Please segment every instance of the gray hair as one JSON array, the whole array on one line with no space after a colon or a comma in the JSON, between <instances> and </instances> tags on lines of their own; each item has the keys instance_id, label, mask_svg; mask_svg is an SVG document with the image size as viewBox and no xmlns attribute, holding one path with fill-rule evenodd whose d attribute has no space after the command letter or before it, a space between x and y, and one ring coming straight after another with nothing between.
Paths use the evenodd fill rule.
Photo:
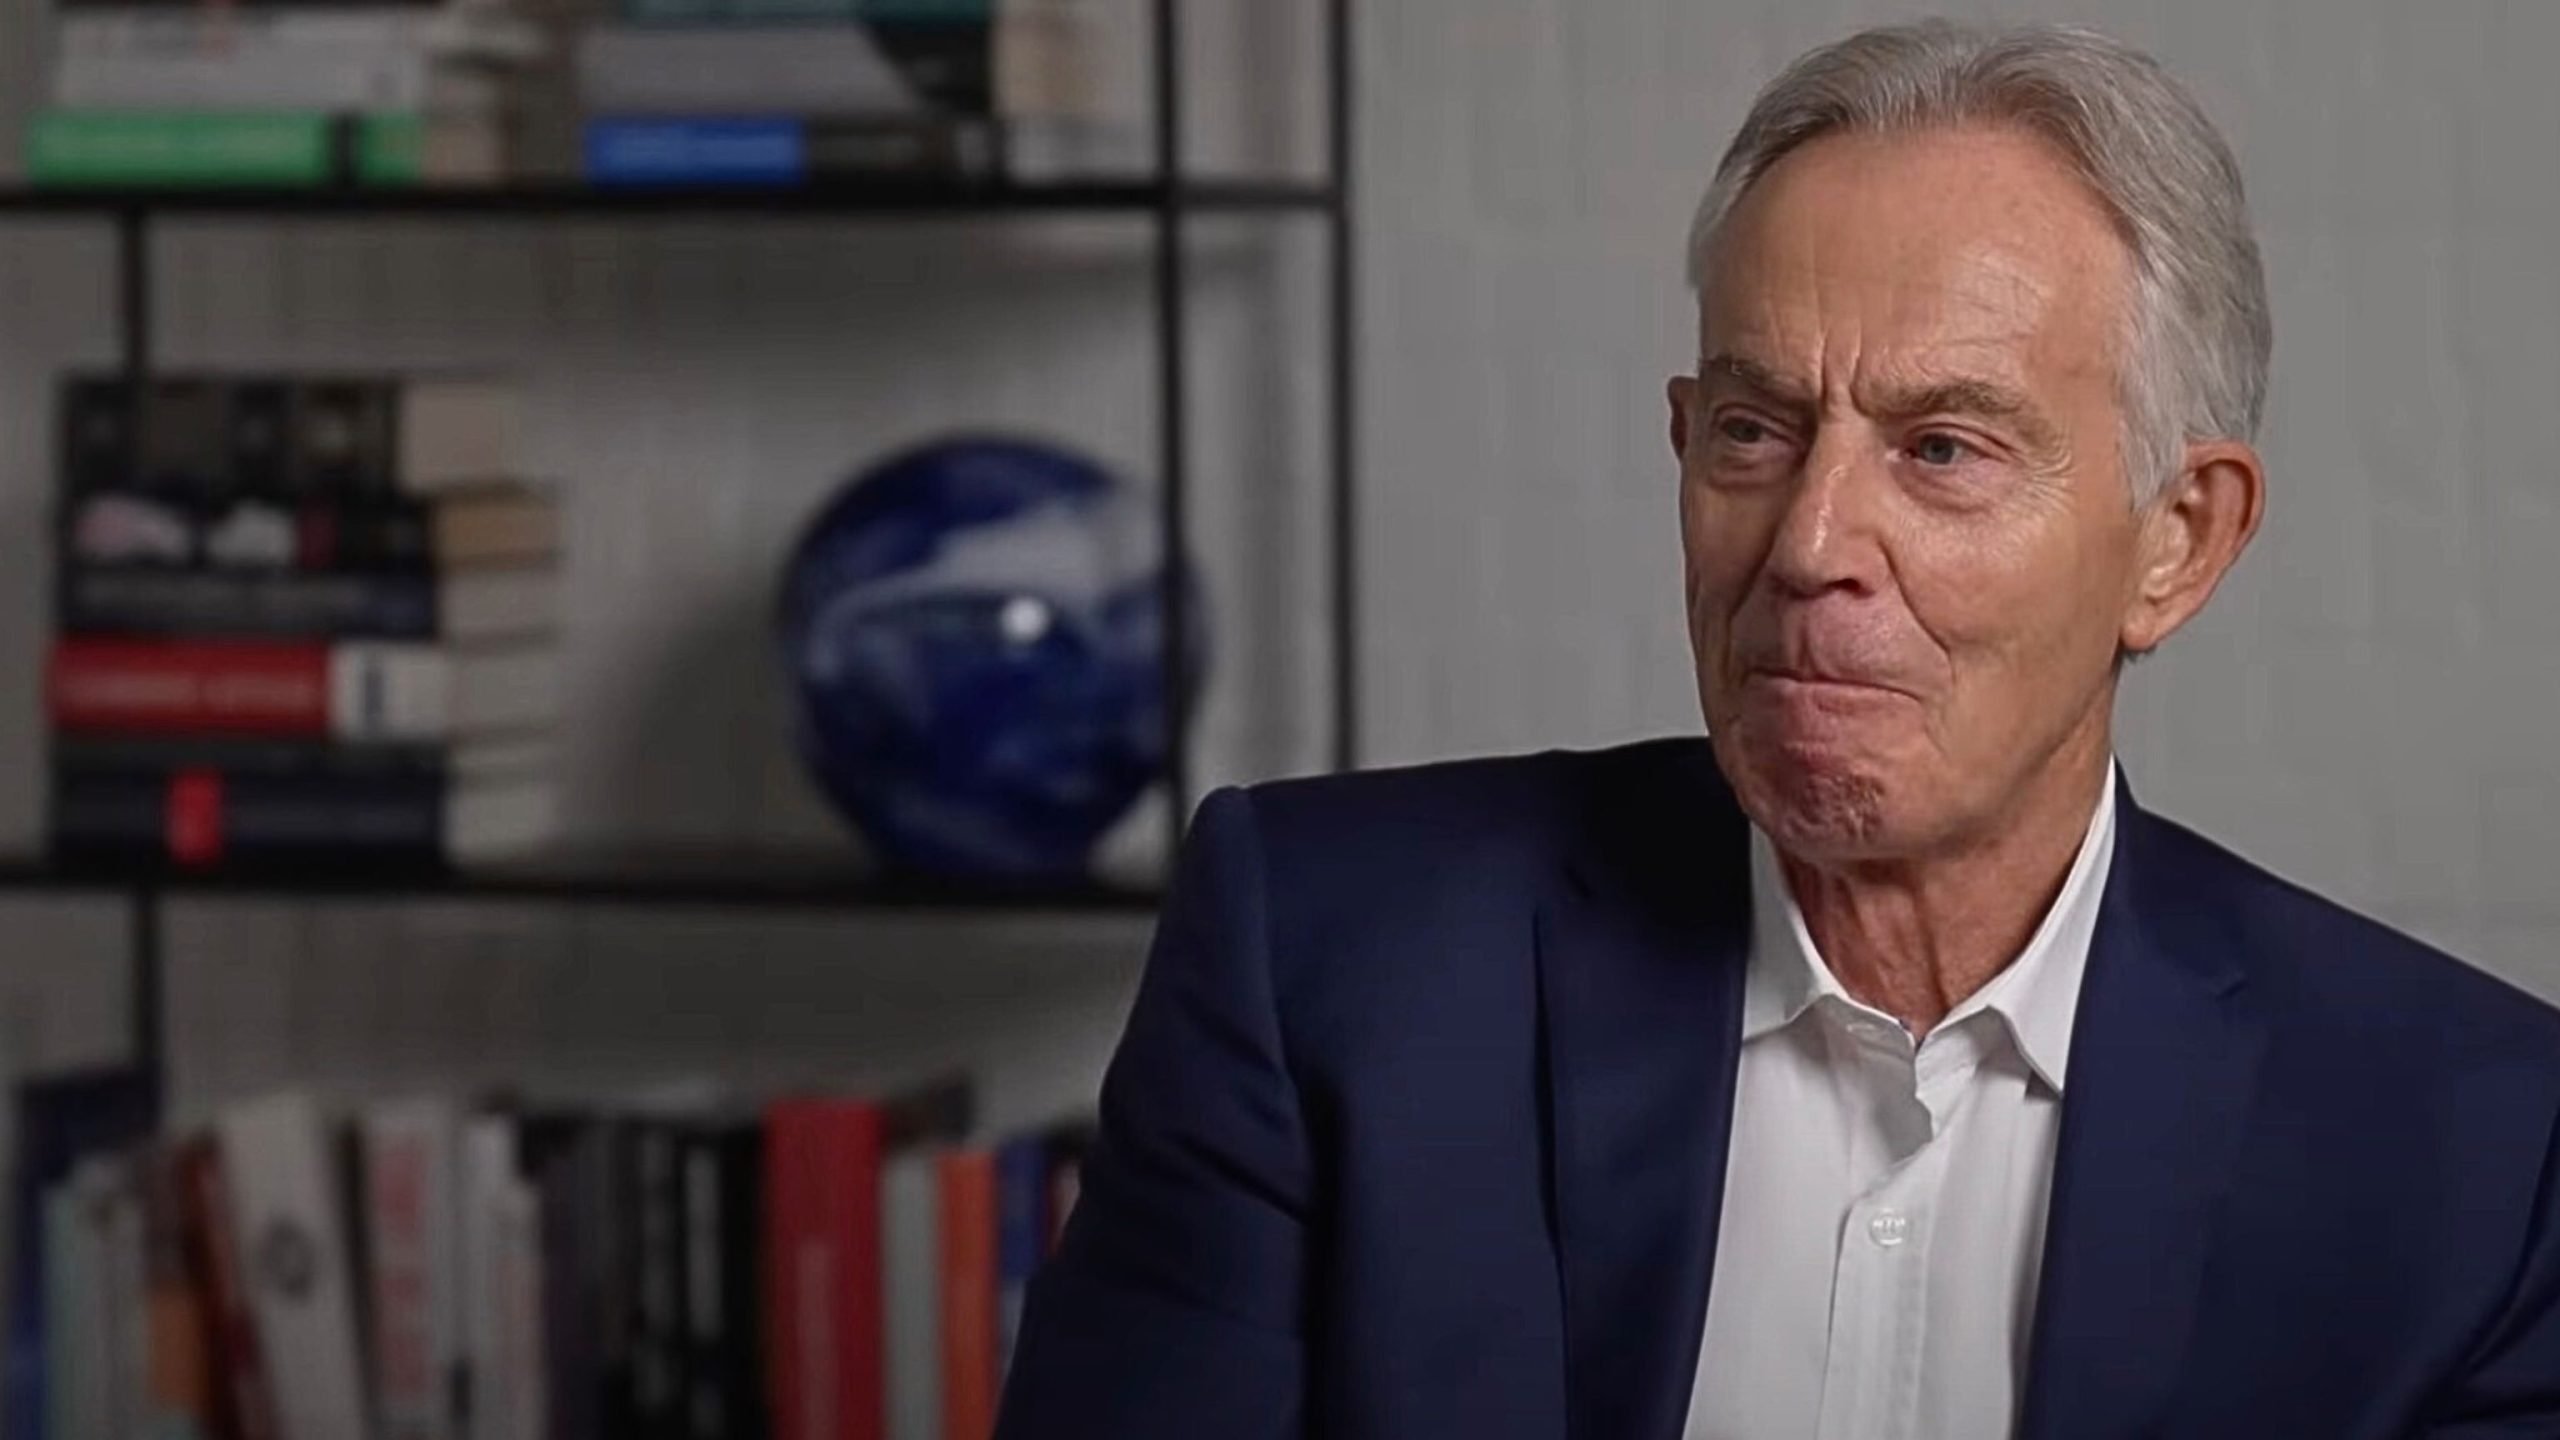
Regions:
<instances>
[{"instance_id":1,"label":"gray hair","mask_svg":"<svg viewBox=\"0 0 2560 1440\"><path fill-rule=\"evenodd\" d=\"M2043 25L1985 31L1932 20L1865 31L1802 56L1761 93L1722 159L1692 227L1689 252L1690 283L1703 288L1720 229L1747 190L1783 157L1810 141L1835 133L1892 133L1980 123L2021 127L2054 145L2112 213L2128 251L2134 292L2119 361L2126 422L2124 466L2137 504L2149 502L2177 474L2188 438L2255 440L2263 407L2273 335L2264 277L2236 160L2197 102L2147 54L2083 28Z\"/></svg>"}]
</instances>

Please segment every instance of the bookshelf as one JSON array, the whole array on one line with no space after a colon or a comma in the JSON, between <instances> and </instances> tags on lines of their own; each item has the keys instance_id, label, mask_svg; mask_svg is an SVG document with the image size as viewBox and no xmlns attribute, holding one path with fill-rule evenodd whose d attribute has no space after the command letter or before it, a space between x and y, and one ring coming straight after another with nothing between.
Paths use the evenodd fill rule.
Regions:
<instances>
[{"instance_id":1,"label":"bookshelf","mask_svg":"<svg viewBox=\"0 0 2560 1440\"><path fill-rule=\"evenodd\" d=\"M480 188L336 187L39 188L0 184L0 222L56 219L105 223L114 243L119 364L127 381L147 380L154 364L154 230L161 222L209 219L280 223L345 219L415 221L835 217L857 223L956 218L990 223L1064 216L1123 217L1150 237L1159 521L1171 555L1188 553L1187 227L1193 218L1284 217L1320 222L1325 232L1325 556L1329 657L1328 762L1342 770L1358 761L1358 625L1352 35L1349 0L1323 0L1324 173L1316 179L1215 179L1185 177L1179 0L1150 0L1153 178L1093 183L870 182L763 188L742 186L604 187L553 181ZM418 900L887 913L944 917L1055 915L1146 917L1162 897L1159 886L1098 883L1039 886L921 882L864 871L846 854L701 851L566 855L527 865L464 871L95 869L39 857L0 857L0 891L118 897L126 906L134 1063L160 1074L165 1054L162 907L170 897L398 901ZM1191 721L1176 638L1187 630L1179 568L1166 566L1164 648L1171 741L1161 791L1168 839L1178 840L1193 797L1188 755Z\"/></svg>"}]
</instances>

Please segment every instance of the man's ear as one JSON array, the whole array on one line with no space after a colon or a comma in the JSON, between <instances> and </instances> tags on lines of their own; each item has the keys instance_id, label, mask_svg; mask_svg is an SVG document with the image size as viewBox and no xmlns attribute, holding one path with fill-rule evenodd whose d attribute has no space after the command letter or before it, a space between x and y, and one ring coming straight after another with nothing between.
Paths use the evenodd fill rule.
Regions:
<instances>
[{"instance_id":1,"label":"man's ear","mask_svg":"<svg viewBox=\"0 0 2560 1440\"><path fill-rule=\"evenodd\" d=\"M1673 375L1666 386L1669 411L1669 438L1675 457L1685 460L1691 409L1698 387L1696 377L1687 375Z\"/></svg>"},{"instance_id":2,"label":"man's ear","mask_svg":"<svg viewBox=\"0 0 2560 1440\"><path fill-rule=\"evenodd\" d=\"M2153 651L2200 612L2256 533L2265 509L2265 467L2253 447L2241 441L2191 441L2179 475L2140 517L2142 558L2120 636L2123 649L2137 656Z\"/></svg>"}]
</instances>

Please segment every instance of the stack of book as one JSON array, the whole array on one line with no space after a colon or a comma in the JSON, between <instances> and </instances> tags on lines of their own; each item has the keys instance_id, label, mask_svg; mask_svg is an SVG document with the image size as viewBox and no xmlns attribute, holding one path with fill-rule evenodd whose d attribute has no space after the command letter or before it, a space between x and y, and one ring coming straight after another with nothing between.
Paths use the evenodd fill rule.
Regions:
<instances>
[{"instance_id":1,"label":"stack of book","mask_svg":"<svg viewBox=\"0 0 2560 1440\"><path fill-rule=\"evenodd\" d=\"M287 186L488 183L529 165L539 136L538 78L562 46L541 23L502 0L230 0L218 5L169 0L54 0L47 105L31 121L25 146L29 181L45 186L250 184Z\"/></svg>"},{"instance_id":2,"label":"stack of book","mask_svg":"<svg viewBox=\"0 0 2560 1440\"><path fill-rule=\"evenodd\" d=\"M437 866L525 858L553 843L558 825L556 746L561 680L557 648L559 515L554 498L517 480L515 394L504 382L472 378L188 374L156 378L140 389L109 375L70 375L60 384L58 624L47 680L53 743L50 824L54 852L66 861L156 866Z\"/></svg>"},{"instance_id":3,"label":"stack of book","mask_svg":"<svg viewBox=\"0 0 2560 1440\"><path fill-rule=\"evenodd\" d=\"M835 1095L789 1095L752 1111L550 1110L422 1097L383 1102L341 1118L299 1092L232 1106L202 1135L159 1136L142 1083L112 1072L32 1082L19 1092L16 1254L7 1375L9 1434L46 1440L112 1435L317 1440L987 1440L1023 1285L1055 1244L1090 1136L1082 1124L969 1145L967 1087L947 1084L885 1102Z\"/></svg>"},{"instance_id":4,"label":"stack of book","mask_svg":"<svg viewBox=\"0 0 2560 1440\"><path fill-rule=\"evenodd\" d=\"M586 118L585 172L594 183L788 185L882 175L941 180L1088 177L1136 157L1143 29L1131 0L620 0L617 20L588 28L578 39L575 67Z\"/></svg>"}]
</instances>

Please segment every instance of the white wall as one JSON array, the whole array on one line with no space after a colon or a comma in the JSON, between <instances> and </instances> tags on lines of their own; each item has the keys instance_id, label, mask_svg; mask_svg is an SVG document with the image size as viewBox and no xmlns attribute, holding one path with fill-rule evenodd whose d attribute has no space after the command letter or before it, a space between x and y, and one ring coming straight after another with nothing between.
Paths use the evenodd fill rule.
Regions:
<instances>
[{"instance_id":1,"label":"white wall","mask_svg":"<svg viewBox=\"0 0 2560 1440\"><path fill-rule=\"evenodd\" d=\"M2560 844L2560 791L2543 739L2560 719L2560 617L2543 562L2560 548L2560 166L2560 97L2539 69L2560 47L2560 6L2282 0L1951 6L2098 21L2157 50L2227 126L2251 180L2275 289L2279 341L2269 437L2276 498L2268 533L2204 622L2130 680L2122 752L2145 800L2549 994L2560 994L2560 904L2540 872ZM940 426L987 420L1051 429L1149 477L1149 362L1140 237L1113 225L860 227L691 221L542 227L201 223L165 236L163 354L172 364L501 363L521 372L537 406L536 458L572 498L569 653L578 679L574 814L590 834L743 841L829 834L780 747L760 632L775 559L801 515L864 453ZM1384 762L1694 729L1658 396L1692 342L1677 250L1694 192L1756 85L1797 49L1913 7L1786 0L1368 0L1361 9L1367 748ZM196 1104L296 1075L359 1087L453 1076L604 1083L678 1071L873 1074L994 1056L1000 1115L1072 1104L1108 1047L1139 939L1132 927L971 929L839 920L425 907L391 911L204 901L172 924L180 1087ZM1319 239L1309 226L1220 225L1198 247L1199 526L1222 648L1201 751L1207 780L1298 770L1321 760ZM23 560L0 569L0 839L35 834L49 376L112 354L104 229L31 221L0 229L0 552ZM112 911L16 899L1 906L0 1033L38 1063L111 1052L120 1036ZM1306 5L1194 6L1204 158L1222 167L1309 155L1310 114L1252 125L1307 79Z\"/></svg>"}]
</instances>

